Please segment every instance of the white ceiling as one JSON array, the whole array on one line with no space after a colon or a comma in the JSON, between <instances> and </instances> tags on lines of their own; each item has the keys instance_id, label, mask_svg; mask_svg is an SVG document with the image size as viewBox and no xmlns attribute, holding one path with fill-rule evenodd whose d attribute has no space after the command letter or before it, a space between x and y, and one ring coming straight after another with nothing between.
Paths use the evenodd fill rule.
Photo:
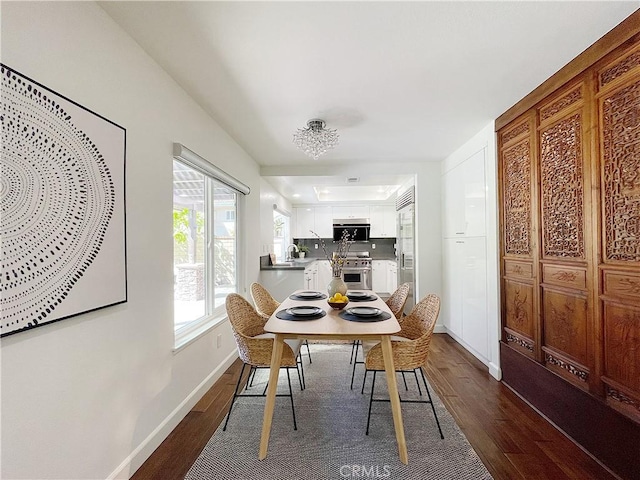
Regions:
<instances>
[{"instance_id":1,"label":"white ceiling","mask_svg":"<svg viewBox=\"0 0 640 480\"><path fill-rule=\"evenodd\" d=\"M436 161L442 160L488 123L509 108L640 6L639 0L623 2L603 1L573 2L222 2L215 1L177 2L100 2L101 7L163 67L261 166L332 165ZM305 126L308 119L319 117L340 134L340 144L315 163L292 145L292 132ZM340 185L345 180L339 175L333 182ZM296 184L303 185L307 181L297 177Z\"/></svg>"}]
</instances>

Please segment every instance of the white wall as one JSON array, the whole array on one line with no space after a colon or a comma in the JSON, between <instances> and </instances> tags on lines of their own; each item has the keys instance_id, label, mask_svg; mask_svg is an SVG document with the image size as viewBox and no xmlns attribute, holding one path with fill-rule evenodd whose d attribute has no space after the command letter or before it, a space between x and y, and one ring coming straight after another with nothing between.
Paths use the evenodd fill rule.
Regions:
<instances>
[{"instance_id":1,"label":"white wall","mask_svg":"<svg viewBox=\"0 0 640 480\"><path fill-rule=\"evenodd\" d=\"M175 354L172 350L174 343L172 311L172 142L179 141L251 187L253 193L246 198L243 243L245 251L260 251L259 235L246 235L259 225L259 167L216 123L93 2L50 2L36 3L2 2L1 35L2 62L65 96L119 124L127 129L126 201L127 210L128 302L14 335L2 339L1 362L2 478L39 478L92 479L113 476L128 478L235 357L235 345L227 321ZM243 271L245 285L259 277L258 260L248 262ZM216 349L216 334L223 334L223 348Z\"/></svg>"},{"instance_id":2,"label":"white wall","mask_svg":"<svg viewBox=\"0 0 640 480\"><path fill-rule=\"evenodd\" d=\"M499 354L499 333L500 329L499 306L499 274L498 253L499 247L497 223L498 214L497 193L497 155L495 139L495 122L493 121L442 162L442 172L443 176L478 152L484 149L484 173L486 193L486 206L484 222L486 229L486 257L481 260L486 260L486 297L484 305L486 312L485 321L486 325L474 325L469 331L477 331L481 329L486 336L488 344L486 349L481 352L474 349L464 337L456 334L451 327L449 315L452 307L446 303L447 291L444 296L445 300L442 306L441 319L445 330L471 352L488 365L490 374L499 380L501 376ZM450 273L443 270L443 277L447 277ZM446 193L444 181L443 182L443 197Z\"/></svg>"}]
</instances>

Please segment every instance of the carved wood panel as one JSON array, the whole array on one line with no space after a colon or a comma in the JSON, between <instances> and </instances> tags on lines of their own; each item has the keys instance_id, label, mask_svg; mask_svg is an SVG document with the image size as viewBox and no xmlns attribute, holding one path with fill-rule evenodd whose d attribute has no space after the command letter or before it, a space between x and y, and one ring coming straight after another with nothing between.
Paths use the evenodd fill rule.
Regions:
<instances>
[{"instance_id":1,"label":"carved wood panel","mask_svg":"<svg viewBox=\"0 0 640 480\"><path fill-rule=\"evenodd\" d=\"M605 376L615 381L634 392L640 399L640 306L627 306L611 302L604 302L605 321L604 328Z\"/></svg>"},{"instance_id":2,"label":"carved wood panel","mask_svg":"<svg viewBox=\"0 0 640 480\"><path fill-rule=\"evenodd\" d=\"M611 261L634 262L640 261L640 79L636 82L614 91L602 97L600 103L602 126L601 148L602 152L602 200L604 207L605 259Z\"/></svg>"},{"instance_id":3,"label":"carved wood panel","mask_svg":"<svg viewBox=\"0 0 640 480\"><path fill-rule=\"evenodd\" d=\"M587 299L582 295L577 295L550 290L545 288L543 292L544 334L544 345L563 353L583 364L587 364Z\"/></svg>"},{"instance_id":4,"label":"carved wood panel","mask_svg":"<svg viewBox=\"0 0 640 480\"><path fill-rule=\"evenodd\" d=\"M504 267L505 275L508 276L530 279L533 277L533 265L530 263L513 261L511 260L504 260Z\"/></svg>"},{"instance_id":5,"label":"carved wood panel","mask_svg":"<svg viewBox=\"0 0 640 480\"><path fill-rule=\"evenodd\" d=\"M522 334L529 338L533 338L534 333L533 302L533 286L505 279L505 306L506 310L505 325L515 332Z\"/></svg>"},{"instance_id":6,"label":"carved wood panel","mask_svg":"<svg viewBox=\"0 0 640 480\"><path fill-rule=\"evenodd\" d=\"M543 267L543 282L547 284L552 284L567 287L581 289L586 289L586 268L574 268L562 265L544 264Z\"/></svg>"},{"instance_id":7,"label":"carved wood panel","mask_svg":"<svg viewBox=\"0 0 640 480\"><path fill-rule=\"evenodd\" d=\"M544 106L540 110L540 120L543 121L549 119L563 110L579 101L583 98L582 91L582 85L580 85L558 99Z\"/></svg>"},{"instance_id":8,"label":"carved wood panel","mask_svg":"<svg viewBox=\"0 0 640 480\"><path fill-rule=\"evenodd\" d=\"M613 271L604 271L603 275L604 279L604 294L609 296L633 297L637 298L636 302L640 302L640 275L631 275L626 273Z\"/></svg>"},{"instance_id":9,"label":"carved wood panel","mask_svg":"<svg viewBox=\"0 0 640 480\"><path fill-rule=\"evenodd\" d=\"M581 259L585 258L584 241L583 181L582 128L582 117L580 113L576 113L540 131L540 178L543 238L543 252L545 257L577 258Z\"/></svg>"},{"instance_id":10,"label":"carved wood panel","mask_svg":"<svg viewBox=\"0 0 640 480\"><path fill-rule=\"evenodd\" d=\"M531 255L531 247L531 174L530 141L526 139L503 151L503 190L504 212L504 239L505 253L516 255Z\"/></svg>"},{"instance_id":11,"label":"carved wood panel","mask_svg":"<svg viewBox=\"0 0 640 480\"><path fill-rule=\"evenodd\" d=\"M616 60L614 63L607 66L601 71L598 77L600 86L601 88L613 81L621 77L636 68L640 67L640 48L636 48L621 58Z\"/></svg>"}]
</instances>

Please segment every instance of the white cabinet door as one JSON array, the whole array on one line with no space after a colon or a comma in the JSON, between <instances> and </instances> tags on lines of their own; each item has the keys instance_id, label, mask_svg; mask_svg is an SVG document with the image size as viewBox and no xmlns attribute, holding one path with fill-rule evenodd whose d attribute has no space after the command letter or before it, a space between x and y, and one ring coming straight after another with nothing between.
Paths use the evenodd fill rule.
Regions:
<instances>
[{"instance_id":1,"label":"white cabinet door","mask_svg":"<svg viewBox=\"0 0 640 480\"><path fill-rule=\"evenodd\" d=\"M307 289L318 290L318 267L317 262L314 261L305 268L305 287L303 287Z\"/></svg>"},{"instance_id":2,"label":"white cabinet door","mask_svg":"<svg viewBox=\"0 0 640 480\"><path fill-rule=\"evenodd\" d=\"M361 218L369 218L370 214L369 206L333 206L332 209L332 213L333 219Z\"/></svg>"},{"instance_id":3,"label":"white cabinet door","mask_svg":"<svg viewBox=\"0 0 640 480\"><path fill-rule=\"evenodd\" d=\"M486 235L485 223L486 199L485 158L484 148L448 172L443 177L444 188L443 205L443 213L444 217L443 226L445 238L480 236Z\"/></svg>"},{"instance_id":4,"label":"white cabinet door","mask_svg":"<svg viewBox=\"0 0 640 480\"><path fill-rule=\"evenodd\" d=\"M445 239L444 246L445 265L444 272L444 290L443 315L443 322L450 331L462 339L462 305L463 293L462 264L463 266L462 257L464 249L464 239Z\"/></svg>"},{"instance_id":5,"label":"white cabinet door","mask_svg":"<svg viewBox=\"0 0 640 480\"><path fill-rule=\"evenodd\" d=\"M371 226L370 237L374 238L395 237L396 224L395 211L395 207L390 205L375 205L370 207L370 222Z\"/></svg>"},{"instance_id":6,"label":"white cabinet door","mask_svg":"<svg viewBox=\"0 0 640 480\"><path fill-rule=\"evenodd\" d=\"M297 207L293 209L295 216L295 224L293 230L293 238L315 238L311 232L315 228L314 213L314 209L310 207Z\"/></svg>"},{"instance_id":7,"label":"white cabinet door","mask_svg":"<svg viewBox=\"0 0 640 480\"><path fill-rule=\"evenodd\" d=\"M333 234L333 216L332 207L328 206L326 207L315 207L314 212L314 219L315 227L314 231L322 238L332 238Z\"/></svg>"},{"instance_id":8,"label":"white cabinet door","mask_svg":"<svg viewBox=\"0 0 640 480\"><path fill-rule=\"evenodd\" d=\"M464 206L465 228L465 236L469 237L486 236L486 196L485 163L484 148L465 161L462 165L464 168Z\"/></svg>"},{"instance_id":9,"label":"white cabinet door","mask_svg":"<svg viewBox=\"0 0 640 480\"><path fill-rule=\"evenodd\" d=\"M372 290L377 293L381 294L383 293L387 293L387 262L383 260L372 260Z\"/></svg>"},{"instance_id":10,"label":"white cabinet door","mask_svg":"<svg viewBox=\"0 0 640 480\"><path fill-rule=\"evenodd\" d=\"M443 226L445 238L453 238L465 235L465 229L464 178L464 163L449 171L444 176L444 184L443 213L444 219Z\"/></svg>"},{"instance_id":11,"label":"white cabinet door","mask_svg":"<svg viewBox=\"0 0 640 480\"><path fill-rule=\"evenodd\" d=\"M387 261L387 289L389 293L393 293L397 288L397 261Z\"/></svg>"},{"instance_id":12,"label":"white cabinet door","mask_svg":"<svg viewBox=\"0 0 640 480\"><path fill-rule=\"evenodd\" d=\"M317 282L316 289L323 292L327 292L327 288L332 278L332 273L330 265L328 260L322 260L316 261L317 267Z\"/></svg>"},{"instance_id":13,"label":"white cabinet door","mask_svg":"<svg viewBox=\"0 0 640 480\"><path fill-rule=\"evenodd\" d=\"M462 272L462 339L485 358L489 357L488 346L487 290L486 238L482 237L463 238Z\"/></svg>"}]
</instances>

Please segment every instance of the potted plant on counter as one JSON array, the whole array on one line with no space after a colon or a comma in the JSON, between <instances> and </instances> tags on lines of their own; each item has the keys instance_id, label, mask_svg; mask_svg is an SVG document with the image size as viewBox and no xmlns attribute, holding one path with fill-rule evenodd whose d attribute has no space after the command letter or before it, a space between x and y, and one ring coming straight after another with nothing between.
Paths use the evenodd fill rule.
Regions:
<instances>
[{"instance_id":1,"label":"potted plant on counter","mask_svg":"<svg viewBox=\"0 0 640 480\"><path fill-rule=\"evenodd\" d=\"M305 245L299 245L298 248L298 255L301 259L306 257L307 252L309 252L309 248Z\"/></svg>"}]
</instances>

